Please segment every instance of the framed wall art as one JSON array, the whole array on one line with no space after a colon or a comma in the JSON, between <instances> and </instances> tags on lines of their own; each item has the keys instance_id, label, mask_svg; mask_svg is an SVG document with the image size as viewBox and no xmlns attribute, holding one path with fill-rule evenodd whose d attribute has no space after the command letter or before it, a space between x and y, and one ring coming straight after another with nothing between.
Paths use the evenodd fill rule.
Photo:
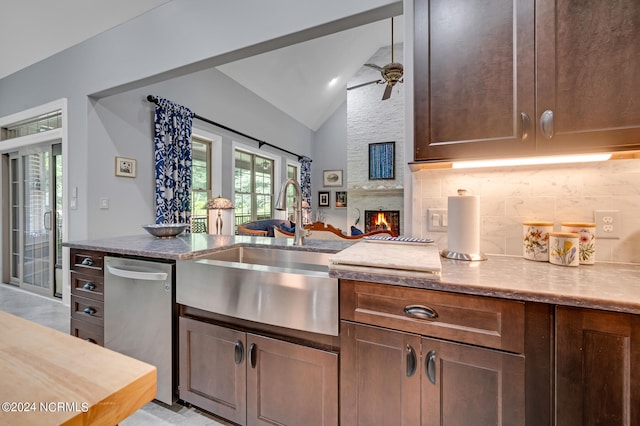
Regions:
<instances>
[{"instance_id":1,"label":"framed wall art","mask_svg":"<svg viewBox=\"0 0 640 426\"><path fill-rule=\"evenodd\" d=\"M329 207L330 205L330 191L320 191L318 192L319 196L318 206L321 207Z\"/></svg>"},{"instance_id":2,"label":"framed wall art","mask_svg":"<svg viewBox=\"0 0 640 426\"><path fill-rule=\"evenodd\" d=\"M335 207L338 208L346 208L347 206L347 191L335 191Z\"/></svg>"},{"instance_id":3,"label":"framed wall art","mask_svg":"<svg viewBox=\"0 0 640 426\"><path fill-rule=\"evenodd\" d=\"M115 156L115 175L123 177L136 178L136 160L134 159Z\"/></svg>"},{"instance_id":4,"label":"framed wall art","mask_svg":"<svg viewBox=\"0 0 640 426\"><path fill-rule=\"evenodd\" d=\"M323 186L343 186L343 170L323 170Z\"/></svg>"},{"instance_id":5,"label":"framed wall art","mask_svg":"<svg viewBox=\"0 0 640 426\"><path fill-rule=\"evenodd\" d=\"M369 143L369 180L391 179L395 179L395 142L383 142L379 143Z\"/></svg>"}]
</instances>

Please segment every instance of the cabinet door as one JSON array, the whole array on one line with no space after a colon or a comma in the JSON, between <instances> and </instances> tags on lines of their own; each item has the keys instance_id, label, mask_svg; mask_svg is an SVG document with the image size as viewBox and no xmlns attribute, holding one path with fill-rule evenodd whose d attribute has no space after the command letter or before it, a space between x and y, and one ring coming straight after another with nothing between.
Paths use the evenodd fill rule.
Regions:
<instances>
[{"instance_id":1,"label":"cabinet door","mask_svg":"<svg viewBox=\"0 0 640 426\"><path fill-rule=\"evenodd\" d=\"M340 399L341 413L340 417L342 425L420 425L420 336L342 321L341 326L341 355L340 378L341 388Z\"/></svg>"},{"instance_id":2,"label":"cabinet door","mask_svg":"<svg viewBox=\"0 0 640 426\"><path fill-rule=\"evenodd\" d=\"M537 122L545 110L553 111L553 135L550 139L538 137L540 148L548 152L559 151L568 152L601 151L610 148L622 149L626 146L640 146L640 1L634 0L598 1L543 0L537 1L536 32L537 60Z\"/></svg>"},{"instance_id":3,"label":"cabinet door","mask_svg":"<svg viewBox=\"0 0 640 426\"><path fill-rule=\"evenodd\" d=\"M269 338L248 334L247 367L247 425L338 425L338 354Z\"/></svg>"},{"instance_id":4,"label":"cabinet door","mask_svg":"<svg viewBox=\"0 0 640 426\"><path fill-rule=\"evenodd\" d=\"M239 424L245 424L246 418L246 366L245 359L246 337L245 333L184 317L179 317L179 336L180 358L179 364L180 382L180 398L197 406Z\"/></svg>"},{"instance_id":5,"label":"cabinet door","mask_svg":"<svg viewBox=\"0 0 640 426\"><path fill-rule=\"evenodd\" d=\"M558 307L556 313L556 412L558 425L640 425L640 351L640 319L637 315L621 314L574 308Z\"/></svg>"},{"instance_id":6,"label":"cabinet door","mask_svg":"<svg viewBox=\"0 0 640 426\"><path fill-rule=\"evenodd\" d=\"M414 100L415 160L443 160L521 155L533 152L535 148L534 61L534 0L414 0Z\"/></svg>"},{"instance_id":7,"label":"cabinet door","mask_svg":"<svg viewBox=\"0 0 640 426\"><path fill-rule=\"evenodd\" d=\"M523 356L472 346L425 338L422 342L422 353L424 361L422 380L422 425L521 425L525 423L525 360Z\"/></svg>"}]
</instances>

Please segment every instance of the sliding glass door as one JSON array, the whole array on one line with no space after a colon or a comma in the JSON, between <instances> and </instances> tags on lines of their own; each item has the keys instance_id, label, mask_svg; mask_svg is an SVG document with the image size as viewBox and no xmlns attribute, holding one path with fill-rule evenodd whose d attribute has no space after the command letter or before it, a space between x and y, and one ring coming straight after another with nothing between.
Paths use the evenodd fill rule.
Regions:
<instances>
[{"instance_id":1,"label":"sliding glass door","mask_svg":"<svg viewBox=\"0 0 640 426\"><path fill-rule=\"evenodd\" d=\"M60 214L62 205L62 157L59 143L42 147L32 147L10 155L9 165L11 178L9 199L11 200L10 229L10 249L11 253L10 272L11 282L25 289L44 295L61 297L62 292L61 267L61 252L62 218Z\"/></svg>"}]
</instances>

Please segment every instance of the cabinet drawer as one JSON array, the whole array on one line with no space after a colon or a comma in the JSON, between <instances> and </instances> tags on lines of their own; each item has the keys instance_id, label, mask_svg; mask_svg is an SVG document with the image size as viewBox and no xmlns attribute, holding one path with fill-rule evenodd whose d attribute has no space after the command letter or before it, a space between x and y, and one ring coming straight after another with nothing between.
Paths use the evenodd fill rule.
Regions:
<instances>
[{"instance_id":1,"label":"cabinet drawer","mask_svg":"<svg viewBox=\"0 0 640 426\"><path fill-rule=\"evenodd\" d=\"M94 276L82 274L71 270L71 293L78 296L103 301L104 299L104 281L102 276Z\"/></svg>"},{"instance_id":2,"label":"cabinet drawer","mask_svg":"<svg viewBox=\"0 0 640 426\"><path fill-rule=\"evenodd\" d=\"M104 253L92 251L74 250L71 251L70 270L81 272L85 274L103 276L103 265Z\"/></svg>"},{"instance_id":3,"label":"cabinet drawer","mask_svg":"<svg viewBox=\"0 0 640 426\"><path fill-rule=\"evenodd\" d=\"M379 326L449 340L519 353L524 353L524 319L525 307L524 303L490 298L411 288L346 280L340 280L341 319Z\"/></svg>"},{"instance_id":4,"label":"cabinet drawer","mask_svg":"<svg viewBox=\"0 0 640 426\"><path fill-rule=\"evenodd\" d=\"M104 306L103 302L73 295L71 297L71 317L79 320L88 322L102 327L104 319Z\"/></svg>"},{"instance_id":5,"label":"cabinet drawer","mask_svg":"<svg viewBox=\"0 0 640 426\"><path fill-rule=\"evenodd\" d=\"M74 336L90 342L95 343L101 346L104 346L104 338L103 329L101 326L72 318L71 321L71 332L70 334Z\"/></svg>"}]
</instances>

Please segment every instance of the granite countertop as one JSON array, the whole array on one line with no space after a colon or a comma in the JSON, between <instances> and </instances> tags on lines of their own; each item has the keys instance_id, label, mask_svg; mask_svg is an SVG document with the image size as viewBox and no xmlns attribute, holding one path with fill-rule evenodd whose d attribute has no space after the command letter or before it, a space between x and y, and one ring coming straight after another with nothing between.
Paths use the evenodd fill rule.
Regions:
<instances>
[{"instance_id":1,"label":"granite countertop","mask_svg":"<svg viewBox=\"0 0 640 426\"><path fill-rule=\"evenodd\" d=\"M294 246L292 238L281 238L213 235L204 233L186 233L173 238L160 239L146 234L67 242L63 243L64 247L87 250L101 251L110 253L151 258L179 260L191 260L218 251L230 248L235 245L291 249L309 251L336 253L354 244L353 242L307 240L302 247Z\"/></svg>"},{"instance_id":2,"label":"granite countertop","mask_svg":"<svg viewBox=\"0 0 640 426\"><path fill-rule=\"evenodd\" d=\"M538 302L640 314L640 264L602 263L573 267L563 267L544 262L537 262L514 256L490 256L484 261L466 261L441 258L441 274L403 270L404 266L399 263L394 270L388 265L378 268L330 264L330 276L341 279L347 279L453 292L518 300ZM414 246L393 244L375 244L375 257L397 259L400 251L406 259L415 258L411 252L417 250ZM340 262L341 252L331 258L336 263ZM426 261L432 262L431 257L425 257ZM353 251L354 247L344 252Z\"/></svg>"},{"instance_id":3,"label":"granite countertop","mask_svg":"<svg viewBox=\"0 0 640 426\"><path fill-rule=\"evenodd\" d=\"M335 278L365 281L387 284L517 300L538 302L640 314L640 264L602 263L573 267L563 267L544 262L537 262L514 256L488 256L488 260L472 262L440 258L440 270L433 265L434 257L430 254L426 257L431 265L428 269L416 267L416 259L420 259L422 248L414 245L394 244L380 244L307 240L302 247L293 246L292 239L240 236L222 236L200 234L185 234L169 239L159 239L146 234L90 240L66 242L63 246L77 249L92 250L124 255L163 259L190 260L237 245L335 253L336 264L329 264L329 275ZM363 245L379 259L385 259L379 267L338 264L341 251L353 247ZM408 260L413 264L401 265Z\"/></svg>"}]
</instances>

